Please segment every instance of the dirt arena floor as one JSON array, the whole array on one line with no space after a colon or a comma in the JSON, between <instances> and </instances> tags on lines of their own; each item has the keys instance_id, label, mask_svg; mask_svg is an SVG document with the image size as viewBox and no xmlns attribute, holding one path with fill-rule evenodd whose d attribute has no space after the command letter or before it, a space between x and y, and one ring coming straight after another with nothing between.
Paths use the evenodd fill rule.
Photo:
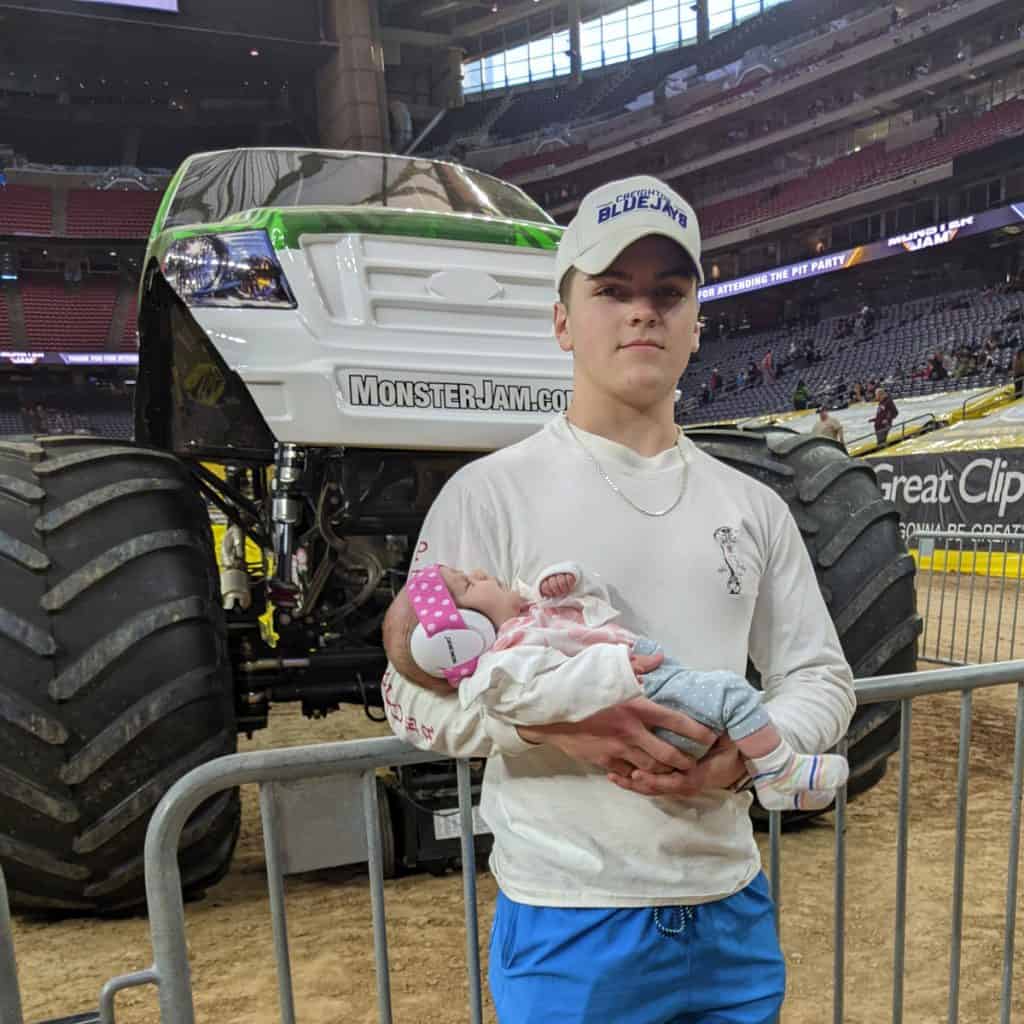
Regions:
<instances>
[{"instance_id":1,"label":"dirt arena floor","mask_svg":"<svg viewBox=\"0 0 1024 1024\"><path fill-rule=\"evenodd\" d=\"M950 961L958 694L915 701L911 782L905 1022L919 1024L946 1019ZM1010 781L1016 687L977 692L974 699L960 1008L961 1024L994 1024L998 1017L1007 872ZM202 900L186 906L198 1020L229 1024L267 1024L279 1020L257 798L252 788L244 792L243 831L231 873ZM354 867L288 879L287 895L298 1020L306 1024L377 1021L369 898L365 873ZM884 782L849 807L848 831L846 1022L865 1024L891 1019L898 771L895 759ZM411 875L386 884L395 1021L413 1024L452 1024L468 1019L460 876ZM110 976L147 966L150 961L146 920L48 922L19 915L14 926L26 1020L36 1021L95 1008L100 985ZM832 1019L832 903L834 832L831 814L783 838L782 938L789 969L789 992L783 1018L789 1024L824 1024ZM353 709L312 724L286 706L275 711L270 730L240 745L242 750L386 734ZM159 1020L153 989L125 993L118 1002L118 1020L130 1024ZM1010 1020L1024 1021L1024 898L1018 895L1016 996ZM483 870L478 877L484 954L495 885ZM980 607L974 607L971 651L982 641ZM986 622L985 638L995 637L996 586ZM1000 635L1013 631L1012 600L1005 605ZM1017 657L1024 650L1024 610L1017 626ZM937 628L937 589L932 596L931 629ZM484 1019L495 1020L488 1003Z\"/></svg>"}]
</instances>

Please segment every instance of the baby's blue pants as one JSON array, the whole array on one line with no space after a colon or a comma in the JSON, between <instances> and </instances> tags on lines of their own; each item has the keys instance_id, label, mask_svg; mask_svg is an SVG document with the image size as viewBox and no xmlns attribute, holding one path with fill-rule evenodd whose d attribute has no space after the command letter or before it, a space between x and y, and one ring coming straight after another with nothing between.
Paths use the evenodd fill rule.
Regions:
<instances>
[{"instance_id":1,"label":"baby's blue pants","mask_svg":"<svg viewBox=\"0 0 1024 1024\"><path fill-rule=\"evenodd\" d=\"M681 712L718 734L726 733L737 742L771 722L762 705L762 695L743 677L734 672L722 670L701 671L688 669L667 655L660 666L642 676L644 695L659 704ZM708 746L663 729L655 729L657 735L699 759L707 752ZM663 652L658 644L648 638L639 638L634 644L632 653L645 655Z\"/></svg>"}]
</instances>

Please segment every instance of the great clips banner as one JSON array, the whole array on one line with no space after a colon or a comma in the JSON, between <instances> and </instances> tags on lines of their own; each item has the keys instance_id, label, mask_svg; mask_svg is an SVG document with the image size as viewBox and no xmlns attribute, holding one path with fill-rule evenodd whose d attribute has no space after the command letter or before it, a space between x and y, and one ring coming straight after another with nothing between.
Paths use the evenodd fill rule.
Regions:
<instances>
[{"instance_id":1,"label":"great clips banner","mask_svg":"<svg viewBox=\"0 0 1024 1024\"><path fill-rule=\"evenodd\" d=\"M893 502L901 514L901 528L908 542L921 530L951 530L970 535L993 533L1024 534L1024 448L1003 448L977 451L947 452L875 458L867 462L875 471L884 496Z\"/></svg>"},{"instance_id":2,"label":"great clips banner","mask_svg":"<svg viewBox=\"0 0 1024 1024\"><path fill-rule=\"evenodd\" d=\"M854 248L827 254L808 260L771 269L757 274L704 286L699 290L699 300L704 303L803 280L848 269L867 262L948 244L955 240L1024 222L1024 204L1013 204L1004 207L937 224Z\"/></svg>"}]
</instances>

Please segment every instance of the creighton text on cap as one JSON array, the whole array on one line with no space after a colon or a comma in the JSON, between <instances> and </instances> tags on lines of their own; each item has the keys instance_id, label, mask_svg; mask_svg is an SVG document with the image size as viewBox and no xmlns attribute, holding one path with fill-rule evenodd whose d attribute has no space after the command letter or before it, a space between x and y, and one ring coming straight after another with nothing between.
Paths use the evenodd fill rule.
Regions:
<instances>
[{"instance_id":1,"label":"creighton text on cap","mask_svg":"<svg viewBox=\"0 0 1024 1024\"><path fill-rule=\"evenodd\" d=\"M685 228L688 222L686 214L675 207L666 195L653 188L642 188L621 194L612 202L598 206L598 220L599 224L636 210L646 209L663 213Z\"/></svg>"}]
</instances>

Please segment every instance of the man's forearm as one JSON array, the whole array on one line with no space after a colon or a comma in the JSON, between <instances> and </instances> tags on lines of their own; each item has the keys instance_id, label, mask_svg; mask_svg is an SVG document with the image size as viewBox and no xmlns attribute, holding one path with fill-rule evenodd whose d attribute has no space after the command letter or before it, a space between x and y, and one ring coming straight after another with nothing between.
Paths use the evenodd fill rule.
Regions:
<instances>
[{"instance_id":1,"label":"man's forearm","mask_svg":"<svg viewBox=\"0 0 1024 1024\"><path fill-rule=\"evenodd\" d=\"M389 666L381 687L388 722L395 735L419 748L456 758L485 757L497 754L514 754L530 748L529 744L518 736L515 730L498 722L486 722L476 711L463 711L453 690L437 692L410 681Z\"/></svg>"}]
</instances>

